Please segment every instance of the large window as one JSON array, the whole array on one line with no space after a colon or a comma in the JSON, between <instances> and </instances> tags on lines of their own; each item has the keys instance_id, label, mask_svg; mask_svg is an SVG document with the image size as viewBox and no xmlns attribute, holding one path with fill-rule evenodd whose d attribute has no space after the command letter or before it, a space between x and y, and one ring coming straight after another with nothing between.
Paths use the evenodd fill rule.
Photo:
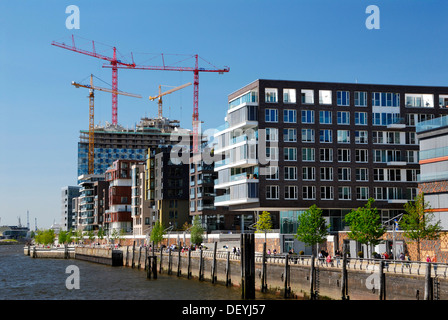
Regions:
<instances>
[{"instance_id":1,"label":"large window","mask_svg":"<svg viewBox=\"0 0 448 320\"><path fill-rule=\"evenodd\" d=\"M286 109L284 110L283 111L283 119L284 123L296 123L297 121L296 114L296 110L290 109Z\"/></svg>"},{"instance_id":2,"label":"large window","mask_svg":"<svg viewBox=\"0 0 448 320\"><path fill-rule=\"evenodd\" d=\"M350 150L351 149L338 149L338 162L349 162L351 161Z\"/></svg>"},{"instance_id":3,"label":"large window","mask_svg":"<svg viewBox=\"0 0 448 320\"><path fill-rule=\"evenodd\" d=\"M346 111L338 111L337 114L337 124L342 125L350 125L350 112Z\"/></svg>"},{"instance_id":4,"label":"large window","mask_svg":"<svg viewBox=\"0 0 448 320\"><path fill-rule=\"evenodd\" d=\"M296 161L297 159L297 148L293 147L285 147L284 150L284 160L289 161Z\"/></svg>"},{"instance_id":5,"label":"large window","mask_svg":"<svg viewBox=\"0 0 448 320\"><path fill-rule=\"evenodd\" d=\"M266 137L266 141L268 141L273 142L278 141L278 129L276 128L266 128L265 131Z\"/></svg>"},{"instance_id":6,"label":"large window","mask_svg":"<svg viewBox=\"0 0 448 320\"><path fill-rule=\"evenodd\" d=\"M279 168L276 166L269 166L265 168L266 170L266 180L278 180L279 178Z\"/></svg>"},{"instance_id":7,"label":"large window","mask_svg":"<svg viewBox=\"0 0 448 320\"><path fill-rule=\"evenodd\" d=\"M302 129L302 142L315 142L315 134L314 129Z\"/></svg>"},{"instance_id":8,"label":"large window","mask_svg":"<svg viewBox=\"0 0 448 320\"><path fill-rule=\"evenodd\" d=\"M278 90L275 88L265 88L265 102L272 103L277 103L278 101Z\"/></svg>"},{"instance_id":9,"label":"large window","mask_svg":"<svg viewBox=\"0 0 448 320\"><path fill-rule=\"evenodd\" d=\"M265 109L265 122L278 122L278 110L276 109Z\"/></svg>"},{"instance_id":10,"label":"large window","mask_svg":"<svg viewBox=\"0 0 448 320\"><path fill-rule=\"evenodd\" d=\"M332 162L333 160L333 149L331 148L321 148L320 151L320 162Z\"/></svg>"},{"instance_id":11,"label":"large window","mask_svg":"<svg viewBox=\"0 0 448 320\"><path fill-rule=\"evenodd\" d=\"M332 112L330 111L319 111L319 120L320 124L332 124Z\"/></svg>"},{"instance_id":12,"label":"large window","mask_svg":"<svg viewBox=\"0 0 448 320\"><path fill-rule=\"evenodd\" d=\"M341 181L351 181L351 168L338 168L338 180Z\"/></svg>"},{"instance_id":13,"label":"large window","mask_svg":"<svg viewBox=\"0 0 448 320\"><path fill-rule=\"evenodd\" d=\"M302 189L302 196L303 200L315 200L316 198L316 190L315 186L303 186Z\"/></svg>"},{"instance_id":14,"label":"large window","mask_svg":"<svg viewBox=\"0 0 448 320\"><path fill-rule=\"evenodd\" d=\"M315 161L315 149L313 148L302 148L302 161Z\"/></svg>"},{"instance_id":15,"label":"large window","mask_svg":"<svg viewBox=\"0 0 448 320\"><path fill-rule=\"evenodd\" d=\"M340 143L350 143L350 131L348 130L337 130L337 142Z\"/></svg>"},{"instance_id":16,"label":"large window","mask_svg":"<svg viewBox=\"0 0 448 320\"><path fill-rule=\"evenodd\" d=\"M373 92L372 95L372 106L389 107L399 107L400 105L400 94L398 93L382 92Z\"/></svg>"},{"instance_id":17,"label":"large window","mask_svg":"<svg viewBox=\"0 0 448 320\"><path fill-rule=\"evenodd\" d=\"M297 140L297 130L294 128L286 128L288 129L283 129L283 132L284 142L296 142Z\"/></svg>"},{"instance_id":18,"label":"large window","mask_svg":"<svg viewBox=\"0 0 448 320\"><path fill-rule=\"evenodd\" d=\"M321 186L321 200L333 200L334 196L333 186Z\"/></svg>"},{"instance_id":19,"label":"large window","mask_svg":"<svg viewBox=\"0 0 448 320\"><path fill-rule=\"evenodd\" d=\"M283 102L286 103L296 103L296 90L294 89L283 89Z\"/></svg>"},{"instance_id":20,"label":"large window","mask_svg":"<svg viewBox=\"0 0 448 320\"><path fill-rule=\"evenodd\" d=\"M341 186L343 187L338 187L338 196L339 200L351 200L351 188L347 186Z\"/></svg>"},{"instance_id":21,"label":"large window","mask_svg":"<svg viewBox=\"0 0 448 320\"><path fill-rule=\"evenodd\" d=\"M285 186L284 188L285 196L285 200L296 200L298 197L298 187L296 186Z\"/></svg>"},{"instance_id":22,"label":"large window","mask_svg":"<svg viewBox=\"0 0 448 320\"><path fill-rule=\"evenodd\" d=\"M355 125L367 125L368 123L367 116L367 112L355 112Z\"/></svg>"},{"instance_id":23,"label":"large window","mask_svg":"<svg viewBox=\"0 0 448 320\"><path fill-rule=\"evenodd\" d=\"M367 187L356 187L357 200L368 200L369 198L369 188Z\"/></svg>"},{"instance_id":24,"label":"large window","mask_svg":"<svg viewBox=\"0 0 448 320\"><path fill-rule=\"evenodd\" d=\"M315 181L315 167L302 167L302 180L307 181Z\"/></svg>"},{"instance_id":25,"label":"large window","mask_svg":"<svg viewBox=\"0 0 448 320\"><path fill-rule=\"evenodd\" d=\"M331 90L319 90L319 104L324 105L328 104L332 104L332 94Z\"/></svg>"},{"instance_id":26,"label":"large window","mask_svg":"<svg viewBox=\"0 0 448 320\"><path fill-rule=\"evenodd\" d=\"M314 104L314 90L304 89L302 89L301 92L301 96L302 104Z\"/></svg>"},{"instance_id":27,"label":"large window","mask_svg":"<svg viewBox=\"0 0 448 320\"><path fill-rule=\"evenodd\" d=\"M301 115L302 119L301 120L303 124L313 124L314 122L314 111L312 110L303 110L301 111Z\"/></svg>"},{"instance_id":28,"label":"large window","mask_svg":"<svg viewBox=\"0 0 448 320\"><path fill-rule=\"evenodd\" d=\"M323 181L333 181L333 167L321 167L320 170L320 180Z\"/></svg>"},{"instance_id":29,"label":"large window","mask_svg":"<svg viewBox=\"0 0 448 320\"><path fill-rule=\"evenodd\" d=\"M319 141L322 143L331 143L333 142L332 137L332 132L334 132L330 129L321 129L319 132Z\"/></svg>"},{"instance_id":30,"label":"large window","mask_svg":"<svg viewBox=\"0 0 448 320\"><path fill-rule=\"evenodd\" d=\"M364 130L356 130L355 133L355 143L358 144L367 144L368 142L368 132Z\"/></svg>"},{"instance_id":31,"label":"large window","mask_svg":"<svg viewBox=\"0 0 448 320\"><path fill-rule=\"evenodd\" d=\"M287 180L297 180L297 167L293 166L285 166L284 169L284 179Z\"/></svg>"},{"instance_id":32,"label":"large window","mask_svg":"<svg viewBox=\"0 0 448 320\"><path fill-rule=\"evenodd\" d=\"M355 106L364 107L368 106L367 105L367 92L355 92L354 94L355 102Z\"/></svg>"},{"instance_id":33,"label":"large window","mask_svg":"<svg viewBox=\"0 0 448 320\"><path fill-rule=\"evenodd\" d=\"M356 168L356 181L368 181L368 168Z\"/></svg>"},{"instance_id":34,"label":"large window","mask_svg":"<svg viewBox=\"0 0 448 320\"><path fill-rule=\"evenodd\" d=\"M406 106L407 107L418 107L433 108L434 106L434 98L432 94L405 94Z\"/></svg>"},{"instance_id":35,"label":"large window","mask_svg":"<svg viewBox=\"0 0 448 320\"><path fill-rule=\"evenodd\" d=\"M279 186L277 185L267 185L266 188L266 199L279 199Z\"/></svg>"},{"instance_id":36,"label":"large window","mask_svg":"<svg viewBox=\"0 0 448 320\"><path fill-rule=\"evenodd\" d=\"M337 91L337 105L340 106L349 106L350 104L350 92L348 91Z\"/></svg>"},{"instance_id":37,"label":"large window","mask_svg":"<svg viewBox=\"0 0 448 320\"><path fill-rule=\"evenodd\" d=\"M355 162L361 163L365 163L368 162L368 149L356 149L355 152Z\"/></svg>"}]
</instances>

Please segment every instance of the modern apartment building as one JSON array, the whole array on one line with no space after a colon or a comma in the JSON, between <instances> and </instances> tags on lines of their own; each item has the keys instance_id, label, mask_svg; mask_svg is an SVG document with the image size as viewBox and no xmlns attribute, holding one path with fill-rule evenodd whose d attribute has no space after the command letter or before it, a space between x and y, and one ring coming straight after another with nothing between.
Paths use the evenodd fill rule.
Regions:
<instances>
[{"instance_id":1,"label":"modern apartment building","mask_svg":"<svg viewBox=\"0 0 448 320\"><path fill-rule=\"evenodd\" d=\"M104 175L82 175L78 177L80 189L80 196L76 199L78 199L74 209L78 210L76 219L76 229L83 231L90 231L97 230L99 227L97 204L98 196L98 182L104 182Z\"/></svg>"},{"instance_id":2,"label":"modern apartment building","mask_svg":"<svg viewBox=\"0 0 448 320\"><path fill-rule=\"evenodd\" d=\"M73 209L72 205L73 199L79 197L80 193L80 186L64 186L61 191L61 226L62 230L69 231L67 230L73 229L73 226L75 218L73 215Z\"/></svg>"},{"instance_id":3,"label":"modern apartment building","mask_svg":"<svg viewBox=\"0 0 448 320\"><path fill-rule=\"evenodd\" d=\"M119 125L112 125L107 123L103 126L97 125L94 130L94 174L104 174L114 161L119 160L127 160L144 161L147 148L162 145L177 143L171 140L171 134L182 135L181 129L178 120L172 120L165 118L142 118L140 122L133 128L125 128ZM88 173L88 162L89 134L89 130L81 130L78 145L78 176L84 175Z\"/></svg>"},{"instance_id":4,"label":"modern apartment building","mask_svg":"<svg viewBox=\"0 0 448 320\"><path fill-rule=\"evenodd\" d=\"M361 84L271 80L257 80L229 95L225 124L215 135L218 145L214 153L224 157L214 165L219 179L214 188L224 190L224 195L216 197L215 206L227 206L232 210L244 210L250 213L268 211L279 219L282 234L294 234L298 214L315 204L322 209L331 226L332 231L344 230L344 215L352 209L363 206L371 196L385 221L401 213L405 203L417 194L419 169L419 147L415 127L416 123L447 114L448 87Z\"/></svg>"},{"instance_id":5,"label":"modern apartment building","mask_svg":"<svg viewBox=\"0 0 448 320\"><path fill-rule=\"evenodd\" d=\"M143 162L132 165L131 169L132 187L131 215L133 220L133 232L134 236L149 236L151 228L154 224L157 218L156 211L154 208L154 200L148 199L145 196L146 176L145 165Z\"/></svg>"},{"instance_id":6,"label":"modern apartment building","mask_svg":"<svg viewBox=\"0 0 448 320\"><path fill-rule=\"evenodd\" d=\"M448 116L445 116L418 123L416 129L420 147L420 155L419 160L420 166L419 187L420 191L424 193L424 200L429 203L431 210L434 214L435 219L440 220L443 229L448 231Z\"/></svg>"}]
</instances>

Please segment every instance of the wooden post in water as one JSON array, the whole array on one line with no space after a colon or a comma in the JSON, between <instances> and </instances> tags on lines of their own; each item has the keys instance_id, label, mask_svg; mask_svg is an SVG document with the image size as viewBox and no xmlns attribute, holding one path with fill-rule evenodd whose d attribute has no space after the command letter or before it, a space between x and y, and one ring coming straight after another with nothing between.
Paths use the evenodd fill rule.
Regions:
<instances>
[{"instance_id":1,"label":"wooden post in water","mask_svg":"<svg viewBox=\"0 0 448 320\"><path fill-rule=\"evenodd\" d=\"M156 279L157 279L157 256L153 255L155 256L152 256L152 268L153 278Z\"/></svg>"},{"instance_id":2,"label":"wooden post in water","mask_svg":"<svg viewBox=\"0 0 448 320\"><path fill-rule=\"evenodd\" d=\"M139 250L138 263L139 264L137 265L139 270L141 267L141 252L142 248L140 245Z\"/></svg>"},{"instance_id":3,"label":"wooden post in water","mask_svg":"<svg viewBox=\"0 0 448 320\"><path fill-rule=\"evenodd\" d=\"M152 267L151 269L152 264L151 261L152 257L151 256L147 256L146 258L147 264L146 262L147 266L146 270L147 278L147 279L151 279Z\"/></svg>"},{"instance_id":4,"label":"wooden post in water","mask_svg":"<svg viewBox=\"0 0 448 320\"><path fill-rule=\"evenodd\" d=\"M131 267L134 268L135 264L135 240L133 241L132 256L132 260Z\"/></svg>"},{"instance_id":5,"label":"wooden post in water","mask_svg":"<svg viewBox=\"0 0 448 320\"><path fill-rule=\"evenodd\" d=\"M211 276L212 283L216 283L217 278L216 275L216 262L217 246L217 242L214 242L213 262Z\"/></svg>"},{"instance_id":6,"label":"wooden post in water","mask_svg":"<svg viewBox=\"0 0 448 320\"><path fill-rule=\"evenodd\" d=\"M30 249L30 244L28 244L27 256L31 256L31 251L30 253L31 247Z\"/></svg>"},{"instance_id":7,"label":"wooden post in water","mask_svg":"<svg viewBox=\"0 0 448 320\"><path fill-rule=\"evenodd\" d=\"M200 281L203 280L203 271L202 273L203 267L203 253L202 249L200 249L200 253L199 266L199 279Z\"/></svg>"},{"instance_id":8,"label":"wooden post in water","mask_svg":"<svg viewBox=\"0 0 448 320\"><path fill-rule=\"evenodd\" d=\"M228 251L227 254L226 271L226 286L227 286L231 285L230 272L230 251Z\"/></svg>"},{"instance_id":9,"label":"wooden post in water","mask_svg":"<svg viewBox=\"0 0 448 320\"><path fill-rule=\"evenodd\" d=\"M33 248L33 253L32 257L35 258L37 258L36 247L35 245Z\"/></svg>"},{"instance_id":10,"label":"wooden post in water","mask_svg":"<svg viewBox=\"0 0 448 320\"><path fill-rule=\"evenodd\" d=\"M263 243L262 263L262 268L261 287L261 292L266 292L267 290L267 285L266 262L266 243L267 242Z\"/></svg>"},{"instance_id":11,"label":"wooden post in water","mask_svg":"<svg viewBox=\"0 0 448 320\"><path fill-rule=\"evenodd\" d=\"M190 279L191 277L191 248L189 248L188 253L188 259L187 274L187 278Z\"/></svg>"},{"instance_id":12,"label":"wooden post in water","mask_svg":"<svg viewBox=\"0 0 448 320\"><path fill-rule=\"evenodd\" d=\"M148 258L147 260L148 254L148 246L145 246L145 263L144 270L147 270L148 264Z\"/></svg>"},{"instance_id":13,"label":"wooden post in water","mask_svg":"<svg viewBox=\"0 0 448 320\"><path fill-rule=\"evenodd\" d=\"M424 300L433 300L433 288L431 274L431 263L427 263L426 265L425 282L424 296Z\"/></svg>"},{"instance_id":14,"label":"wooden post in water","mask_svg":"<svg viewBox=\"0 0 448 320\"><path fill-rule=\"evenodd\" d=\"M311 267L310 274L310 299L313 300L315 299L315 290L314 286L315 282L315 259L314 254L311 258L311 262L310 267Z\"/></svg>"},{"instance_id":15,"label":"wooden post in water","mask_svg":"<svg viewBox=\"0 0 448 320\"><path fill-rule=\"evenodd\" d=\"M125 265L128 266L129 266L128 260L129 252L129 246L127 246L126 254L126 258L125 262L126 260Z\"/></svg>"},{"instance_id":16,"label":"wooden post in water","mask_svg":"<svg viewBox=\"0 0 448 320\"><path fill-rule=\"evenodd\" d=\"M64 259L68 259L69 258L68 247L66 243L64 246Z\"/></svg>"},{"instance_id":17,"label":"wooden post in water","mask_svg":"<svg viewBox=\"0 0 448 320\"><path fill-rule=\"evenodd\" d=\"M380 284L379 292L379 300L386 300L386 293L385 282L384 265L384 261L380 261L379 266L379 286Z\"/></svg>"},{"instance_id":18,"label":"wooden post in water","mask_svg":"<svg viewBox=\"0 0 448 320\"><path fill-rule=\"evenodd\" d=\"M288 254L285 254L285 265L284 276L285 274L284 281L284 297L285 299L290 297L290 290L291 292L290 285L290 271L289 262L289 258Z\"/></svg>"},{"instance_id":19,"label":"wooden post in water","mask_svg":"<svg viewBox=\"0 0 448 320\"><path fill-rule=\"evenodd\" d=\"M242 233L240 239L241 253L242 283L242 299L255 299L255 241L254 234L246 234Z\"/></svg>"},{"instance_id":20,"label":"wooden post in water","mask_svg":"<svg viewBox=\"0 0 448 320\"><path fill-rule=\"evenodd\" d=\"M172 255L171 251L172 252L171 248L169 248L169 255L168 260L169 258L168 265L168 275L171 275L172 273Z\"/></svg>"},{"instance_id":21,"label":"wooden post in water","mask_svg":"<svg viewBox=\"0 0 448 320\"><path fill-rule=\"evenodd\" d=\"M160 258L159 273L163 272L162 271L162 267L163 269L162 265L163 249L164 248L160 248Z\"/></svg>"},{"instance_id":22,"label":"wooden post in water","mask_svg":"<svg viewBox=\"0 0 448 320\"><path fill-rule=\"evenodd\" d=\"M177 271L177 275L178 277L181 276L181 250L180 243L179 241L178 252L178 260Z\"/></svg>"},{"instance_id":23,"label":"wooden post in water","mask_svg":"<svg viewBox=\"0 0 448 320\"><path fill-rule=\"evenodd\" d=\"M343 255L342 268L342 272L341 276L342 276L341 286L341 290L342 300L349 300L348 291L348 283L347 264L347 253L344 245Z\"/></svg>"}]
</instances>

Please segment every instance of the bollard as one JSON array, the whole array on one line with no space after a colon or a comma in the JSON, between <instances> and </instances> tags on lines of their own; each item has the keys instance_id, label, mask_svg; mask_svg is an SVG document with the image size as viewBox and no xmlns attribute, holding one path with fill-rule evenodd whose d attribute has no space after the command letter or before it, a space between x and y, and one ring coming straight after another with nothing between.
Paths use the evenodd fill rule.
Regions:
<instances>
[{"instance_id":1,"label":"bollard","mask_svg":"<svg viewBox=\"0 0 448 320\"><path fill-rule=\"evenodd\" d=\"M163 269L162 264L163 250L164 249L160 248L160 260L159 273L163 272L162 271L162 267Z\"/></svg>"},{"instance_id":2,"label":"bollard","mask_svg":"<svg viewBox=\"0 0 448 320\"><path fill-rule=\"evenodd\" d=\"M133 269L135 265L135 241L133 241L132 255L132 259L131 266Z\"/></svg>"},{"instance_id":3,"label":"bollard","mask_svg":"<svg viewBox=\"0 0 448 320\"><path fill-rule=\"evenodd\" d=\"M179 242L178 251L178 258L177 273L178 278L181 274L181 251L180 244Z\"/></svg>"},{"instance_id":4,"label":"bollard","mask_svg":"<svg viewBox=\"0 0 448 320\"><path fill-rule=\"evenodd\" d=\"M217 280L216 275L216 262L217 246L217 242L214 242L213 262L211 274L211 277L212 283L216 283Z\"/></svg>"},{"instance_id":5,"label":"bollard","mask_svg":"<svg viewBox=\"0 0 448 320\"><path fill-rule=\"evenodd\" d=\"M169 255L168 260L169 258L168 265L168 275L171 275L172 273L172 256L171 251L173 250L169 249Z\"/></svg>"},{"instance_id":6,"label":"bollard","mask_svg":"<svg viewBox=\"0 0 448 320\"><path fill-rule=\"evenodd\" d=\"M348 277L347 268L347 257L346 250L344 250L343 253L342 272L342 281L341 288L342 300L349 300L348 291L348 282L347 275Z\"/></svg>"},{"instance_id":7,"label":"bollard","mask_svg":"<svg viewBox=\"0 0 448 320\"><path fill-rule=\"evenodd\" d=\"M284 275L285 273L284 282L284 297L285 299L290 297L290 290L291 292L290 283L290 272L289 263L288 254L285 254L285 266Z\"/></svg>"},{"instance_id":8,"label":"bollard","mask_svg":"<svg viewBox=\"0 0 448 320\"><path fill-rule=\"evenodd\" d=\"M315 259L314 254L311 258L311 262L310 279L310 299L313 300L314 300L315 296L314 287L315 279L314 281L315 273Z\"/></svg>"},{"instance_id":9,"label":"bollard","mask_svg":"<svg viewBox=\"0 0 448 320\"><path fill-rule=\"evenodd\" d=\"M128 266L129 266L128 262L129 250L129 246L125 247L127 248L126 253L126 261L125 265Z\"/></svg>"},{"instance_id":10,"label":"bollard","mask_svg":"<svg viewBox=\"0 0 448 320\"><path fill-rule=\"evenodd\" d=\"M152 268L153 278L156 279L157 279L157 256L153 256L152 259L152 266L151 270Z\"/></svg>"},{"instance_id":11,"label":"bollard","mask_svg":"<svg viewBox=\"0 0 448 320\"><path fill-rule=\"evenodd\" d=\"M384 265L384 261L380 261L379 266L379 286L380 284L379 292L379 300L386 300L386 293L385 282Z\"/></svg>"},{"instance_id":12,"label":"bollard","mask_svg":"<svg viewBox=\"0 0 448 320\"><path fill-rule=\"evenodd\" d=\"M139 249L138 264L138 269L142 268L141 267L141 252L142 248L140 245Z\"/></svg>"},{"instance_id":13,"label":"bollard","mask_svg":"<svg viewBox=\"0 0 448 320\"><path fill-rule=\"evenodd\" d=\"M424 300L433 300L433 290L431 274L431 263L427 263L426 266L425 283L424 296Z\"/></svg>"},{"instance_id":14,"label":"bollard","mask_svg":"<svg viewBox=\"0 0 448 320\"><path fill-rule=\"evenodd\" d=\"M188 259L187 274L187 278L190 279L191 277L191 247L188 251Z\"/></svg>"},{"instance_id":15,"label":"bollard","mask_svg":"<svg viewBox=\"0 0 448 320\"><path fill-rule=\"evenodd\" d=\"M199 279L200 281L203 280L203 275L202 271L203 267L203 254L202 249L200 249L200 253L199 266Z\"/></svg>"},{"instance_id":16,"label":"bollard","mask_svg":"<svg viewBox=\"0 0 448 320\"><path fill-rule=\"evenodd\" d=\"M255 299L255 257L254 234L241 234L240 242L241 246L241 258L242 282L241 286L242 290L242 299Z\"/></svg>"},{"instance_id":17,"label":"bollard","mask_svg":"<svg viewBox=\"0 0 448 320\"><path fill-rule=\"evenodd\" d=\"M262 262L262 269L261 286L261 292L266 292L267 290L267 283L266 265L266 243L267 242L263 243L263 247Z\"/></svg>"},{"instance_id":18,"label":"bollard","mask_svg":"<svg viewBox=\"0 0 448 320\"><path fill-rule=\"evenodd\" d=\"M152 258L151 256L147 256L146 261L147 261L147 265L148 267L146 269L147 279L151 279L151 272L152 274L151 265L151 258Z\"/></svg>"},{"instance_id":19,"label":"bollard","mask_svg":"<svg viewBox=\"0 0 448 320\"><path fill-rule=\"evenodd\" d=\"M230 274L230 251L228 251L227 254L226 271L226 286L230 286L231 285Z\"/></svg>"}]
</instances>

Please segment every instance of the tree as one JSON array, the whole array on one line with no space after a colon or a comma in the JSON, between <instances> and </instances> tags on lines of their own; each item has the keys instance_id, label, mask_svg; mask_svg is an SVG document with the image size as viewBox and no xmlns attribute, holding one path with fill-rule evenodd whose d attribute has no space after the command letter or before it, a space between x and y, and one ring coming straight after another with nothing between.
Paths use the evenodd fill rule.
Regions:
<instances>
[{"instance_id":1,"label":"tree","mask_svg":"<svg viewBox=\"0 0 448 320\"><path fill-rule=\"evenodd\" d=\"M103 228L99 227L101 228L98 229L97 236L99 239L103 240L104 236L105 236L105 232Z\"/></svg>"},{"instance_id":2,"label":"tree","mask_svg":"<svg viewBox=\"0 0 448 320\"><path fill-rule=\"evenodd\" d=\"M150 240L156 244L156 245L162 241L163 239L163 235L165 234L163 226L160 221L157 221L153 227L151 231L150 238Z\"/></svg>"},{"instance_id":3,"label":"tree","mask_svg":"<svg viewBox=\"0 0 448 320\"><path fill-rule=\"evenodd\" d=\"M265 234L265 243L266 241L267 235L267 231L271 229L272 229L272 222L270 213L266 211L263 211L261 215L260 215L258 220L255 224L257 234L258 233L264 232Z\"/></svg>"},{"instance_id":4,"label":"tree","mask_svg":"<svg viewBox=\"0 0 448 320\"><path fill-rule=\"evenodd\" d=\"M420 193L415 197L413 202L409 202L404 205L405 213L399 223L399 226L403 229L405 237L417 243L417 260L420 260L420 248L422 240L437 240L440 236L440 232L442 229L440 224L440 220L434 223L435 219L434 215L431 210L429 203L424 201L424 193Z\"/></svg>"},{"instance_id":5,"label":"tree","mask_svg":"<svg viewBox=\"0 0 448 320\"><path fill-rule=\"evenodd\" d=\"M190 230L190 234L191 238L190 240L192 244L196 244L198 245L202 243L203 239L203 235L204 229L202 228L201 221L200 217L197 215L195 215L193 219L193 223L191 228Z\"/></svg>"},{"instance_id":6,"label":"tree","mask_svg":"<svg viewBox=\"0 0 448 320\"><path fill-rule=\"evenodd\" d=\"M61 230L59 233L58 238L58 240L59 244L63 244L67 242L67 239L68 231Z\"/></svg>"},{"instance_id":7,"label":"tree","mask_svg":"<svg viewBox=\"0 0 448 320\"><path fill-rule=\"evenodd\" d=\"M35 238L35 242L39 244L50 245L48 244L53 244L56 237L53 229L49 229L47 230L38 230L36 235Z\"/></svg>"},{"instance_id":8,"label":"tree","mask_svg":"<svg viewBox=\"0 0 448 320\"><path fill-rule=\"evenodd\" d=\"M374 202L374 198L369 198L368 201L364 207L360 207L352 210L345 216L344 220L349 225L350 229L348 236L350 239L355 240L365 245L374 246L380 243L385 232L386 232L386 228L381 224L381 217L376 208L371 208Z\"/></svg>"},{"instance_id":9,"label":"tree","mask_svg":"<svg viewBox=\"0 0 448 320\"><path fill-rule=\"evenodd\" d=\"M328 234L328 229L330 225L327 226L325 219L322 216L322 210L315 205L312 205L308 210L298 216L298 223L297 232L295 236L296 239L308 245L312 246L313 254L315 256L315 250L314 245L321 243L325 241Z\"/></svg>"}]
</instances>

